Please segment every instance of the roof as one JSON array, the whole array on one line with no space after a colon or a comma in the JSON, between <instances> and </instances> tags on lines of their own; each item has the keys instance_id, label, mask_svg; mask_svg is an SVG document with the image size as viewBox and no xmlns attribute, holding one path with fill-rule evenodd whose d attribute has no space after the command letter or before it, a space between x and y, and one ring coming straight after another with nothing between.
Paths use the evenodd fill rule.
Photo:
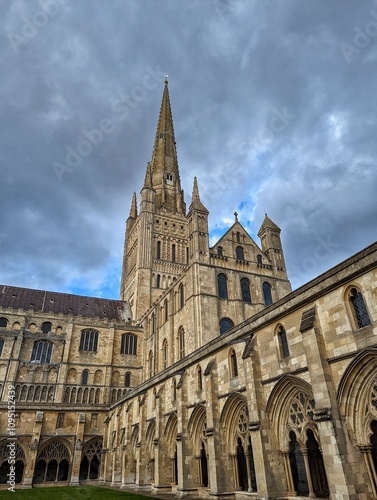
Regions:
<instances>
[{"instance_id":1,"label":"roof","mask_svg":"<svg viewBox=\"0 0 377 500\"><path fill-rule=\"evenodd\" d=\"M5 285L0 285L0 307L7 308L30 310L52 314L60 314L77 316L107 318L113 320L122 322L131 320L131 314L129 304L124 301L90 297L76 295L56 292L37 290Z\"/></svg>"}]
</instances>

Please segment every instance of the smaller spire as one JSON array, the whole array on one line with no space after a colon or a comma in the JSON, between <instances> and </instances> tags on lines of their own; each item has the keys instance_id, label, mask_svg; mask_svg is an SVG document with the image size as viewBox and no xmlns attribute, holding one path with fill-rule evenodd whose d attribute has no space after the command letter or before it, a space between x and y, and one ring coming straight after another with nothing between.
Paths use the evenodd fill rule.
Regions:
<instances>
[{"instance_id":1,"label":"smaller spire","mask_svg":"<svg viewBox=\"0 0 377 500\"><path fill-rule=\"evenodd\" d=\"M136 192L133 193L129 217L131 218L135 218L136 219L138 215L137 209L137 205Z\"/></svg>"},{"instance_id":2,"label":"smaller spire","mask_svg":"<svg viewBox=\"0 0 377 500\"><path fill-rule=\"evenodd\" d=\"M147 164L147 168L145 177L143 189L153 189L152 181L151 168L151 164L149 161Z\"/></svg>"},{"instance_id":3,"label":"smaller spire","mask_svg":"<svg viewBox=\"0 0 377 500\"><path fill-rule=\"evenodd\" d=\"M265 213L265 217L263 222L258 232L258 236L260 236L265 230L269 229L275 231L279 232L280 234L281 230Z\"/></svg>"},{"instance_id":4,"label":"smaller spire","mask_svg":"<svg viewBox=\"0 0 377 500\"><path fill-rule=\"evenodd\" d=\"M200 199L198 184L196 176L194 178L192 195L192 199L191 204L189 208L189 213L193 210L197 210L202 211L208 214L209 213L207 209L202 203Z\"/></svg>"},{"instance_id":5,"label":"smaller spire","mask_svg":"<svg viewBox=\"0 0 377 500\"><path fill-rule=\"evenodd\" d=\"M238 213L236 212L234 212L235 222L238 222Z\"/></svg>"}]
</instances>

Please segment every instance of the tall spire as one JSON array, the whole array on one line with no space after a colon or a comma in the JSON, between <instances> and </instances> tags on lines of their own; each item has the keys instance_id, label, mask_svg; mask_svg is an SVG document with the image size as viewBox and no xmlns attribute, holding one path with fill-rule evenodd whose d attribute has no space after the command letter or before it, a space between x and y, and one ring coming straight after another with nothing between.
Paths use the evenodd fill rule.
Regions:
<instances>
[{"instance_id":1,"label":"tall spire","mask_svg":"<svg viewBox=\"0 0 377 500\"><path fill-rule=\"evenodd\" d=\"M136 193L134 192L133 194L130 211L129 217L132 218L136 219L138 214L137 211L137 204Z\"/></svg>"},{"instance_id":2,"label":"tall spire","mask_svg":"<svg viewBox=\"0 0 377 500\"><path fill-rule=\"evenodd\" d=\"M192 199L191 204L189 208L189 212L190 214L192 210L196 210L204 212L209 213L207 209L203 204L200 199L198 184L196 176L195 175L194 179L192 195Z\"/></svg>"},{"instance_id":3,"label":"tall spire","mask_svg":"<svg viewBox=\"0 0 377 500\"><path fill-rule=\"evenodd\" d=\"M185 213L185 206L183 198L183 192L181 189L175 138L168 86L168 82L166 78L165 82L162 100L157 127L151 163L151 173L152 185L156 192L156 208L164 208L172 212Z\"/></svg>"}]
</instances>

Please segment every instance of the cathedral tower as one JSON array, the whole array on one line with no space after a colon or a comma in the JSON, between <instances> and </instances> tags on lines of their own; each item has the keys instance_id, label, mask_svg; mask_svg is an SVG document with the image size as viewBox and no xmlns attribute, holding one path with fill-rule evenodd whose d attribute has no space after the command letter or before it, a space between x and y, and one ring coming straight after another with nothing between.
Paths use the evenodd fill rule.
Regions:
<instances>
[{"instance_id":1,"label":"cathedral tower","mask_svg":"<svg viewBox=\"0 0 377 500\"><path fill-rule=\"evenodd\" d=\"M164 88L151 161L147 166L144 184L140 194L140 214L137 210L136 195L132 199L130 214L127 220L120 295L122 300L129 300L135 320L139 319L158 297L187 267L188 255L188 222L186 218L186 205L184 199L184 193L181 186L167 79Z\"/></svg>"}]
</instances>

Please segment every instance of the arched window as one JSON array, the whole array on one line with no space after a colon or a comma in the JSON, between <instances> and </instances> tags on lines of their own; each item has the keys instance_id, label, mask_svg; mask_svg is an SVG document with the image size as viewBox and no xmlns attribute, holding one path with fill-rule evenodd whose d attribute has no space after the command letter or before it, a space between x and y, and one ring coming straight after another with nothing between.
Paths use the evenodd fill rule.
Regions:
<instances>
[{"instance_id":1,"label":"arched window","mask_svg":"<svg viewBox=\"0 0 377 500\"><path fill-rule=\"evenodd\" d=\"M223 334L234 326L234 323L228 318L222 318L220 321L220 334Z\"/></svg>"},{"instance_id":2,"label":"arched window","mask_svg":"<svg viewBox=\"0 0 377 500\"><path fill-rule=\"evenodd\" d=\"M149 376L150 378L153 377L153 354L152 349L149 353L148 362L148 366Z\"/></svg>"},{"instance_id":3,"label":"arched window","mask_svg":"<svg viewBox=\"0 0 377 500\"><path fill-rule=\"evenodd\" d=\"M265 305L270 305L273 303L272 298L271 290L271 286L268 282L264 282L263 285L263 291L264 301Z\"/></svg>"},{"instance_id":4,"label":"arched window","mask_svg":"<svg viewBox=\"0 0 377 500\"><path fill-rule=\"evenodd\" d=\"M174 244L172 244L172 262L175 263L176 259L176 245Z\"/></svg>"},{"instance_id":5,"label":"arched window","mask_svg":"<svg viewBox=\"0 0 377 500\"><path fill-rule=\"evenodd\" d=\"M239 260L243 261L244 259L244 251L243 247L239 246L237 246L236 249L236 256L237 260Z\"/></svg>"},{"instance_id":6,"label":"arched window","mask_svg":"<svg viewBox=\"0 0 377 500\"><path fill-rule=\"evenodd\" d=\"M82 373L82 379L81 381L82 385L86 385L88 384L88 380L89 372L86 368Z\"/></svg>"},{"instance_id":7,"label":"arched window","mask_svg":"<svg viewBox=\"0 0 377 500\"><path fill-rule=\"evenodd\" d=\"M364 299L360 291L353 287L350 291L349 299L352 306L353 311L356 323L358 329L371 324L367 309L365 304Z\"/></svg>"},{"instance_id":8,"label":"arched window","mask_svg":"<svg viewBox=\"0 0 377 500\"><path fill-rule=\"evenodd\" d=\"M159 260L161 259L161 241L157 241L156 254L156 259Z\"/></svg>"},{"instance_id":9,"label":"arched window","mask_svg":"<svg viewBox=\"0 0 377 500\"><path fill-rule=\"evenodd\" d=\"M178 334L179 344L179 358L182 359L185 357L185 332L182 326L179 330Z\"/></svg>"},{"instance_id":10,"label":"arched window","mask_svg":"<svg viewBox=\"0 0 377 500\"><path fill-rule=\"evenodd\" d=\"M182 283L179 287L179 304L181 309L183 307L185 303L184 292L184 287Z\"/></svg>"},{"instance_id":11,"label":"arched window","mask_svg":"<svg viewBox=\"0 0 377 500\"><path fill-rule=\"evenodd\" d=\"M167 299L166 298L164 305L164 315L165 323L168 319L169 313L169 303Z\"/></svg>"},{"instance_id":12,"label":"arched window","mask_svg":"<svg viewBox=\"0 0 377 500\"><path fill-rule=\"evenodd\" d=\"M223 256L223 248L222 246L218 246L217 248L217 252L218 256Z\"/></svg>"},{"instance_id":13,"label":"arched window","mask_svg":"<svg viewBox=\"0 0 377 500\"><path fill-rule=\"evenodd\" d=\"M160 288L160 284L161 278L159 273L156 278L156 287L159 288Z\"/></svg>"},{"instance_id":14,"label":"arched window","mask_svg":"<svg viewBox=\"0 0 377 500\"><path fill-rule=\"evenodd\" d=\"M198 391L202 391L203 386L202 381L202 372L200 364L197 368L197 389Z\"/></svg>"},{"instance_id":15,"label":"arched window","mask_svg":"<svg viewBox=\"0 0 377 500\"><path fill-rule=\"evenodd\" d=\"M246 278L242 278L240 282L241 286L241 288L242 298L243 302L251 303L250 284L249 280Z\"/></svg>"},{"instance_id":16,"label":"arched window","mask_svg":"<svg viewBox=\"0 0 377 500\"><path fill-rule=\"evenodd\" d=\"M237 242L240 242L241 238L240 232L237 232L236 235Z\"/></svg>"},{"instance_id":17,"label":"arched window","mask_svg":"<svg viewBox=\"0 0 377 500\"><path fill-rule=\"evenodd\" d=\"M131 386L131 374L132 373L128 372L125 375L125 387L128 388Z\"/></svg>"},{"instance_id":18,"label":"arched window","mask_svg":"<svg viewBox=\"0 0 377 500\"><path fill-rule=\"evenodd\" d=\"M236 353L235 352L232 348L229 354L229 366L230 374L231 378L234 378L238 376L238 370Z\"/></svg>"},{"instance_id":19,"label":"arched window","mask_svg":"<svg viewBox=\"0 0 377 500\"><path fill-rule=\"evenodd\" d=\"M167 368L168 360L168 343L166 339L163 342L162 351L163 369L165 369Z\"/></svg>"},{"instance_id":20,"label":"arched window","mask_svg":"<svg viewBox=\"0 0 377 500\"><path fill-rule=\"evenodd\" d=\"M258 254L257 257L257 263L258 265L262 265L262 255Z\"/></svg>"},{"instance_id":21,"label":"arched window","mask_svg":"<svg viewBox=\"0 0 377 500\"><path fill-rule=\"evenodd\" d=\"M98 338L99 332L95 330L91 329L85 329L81 331L80 345L79 348L80 351L97 352L98 342Z\"/></svg>"},{"instance_id":22,"label":"arched window","mask_svg":"<svg viewBox=\"0 0 377 500\"><path fill-rule=\"evenodd\" d=\"M8 324L8 322L7 318L3 317L1 317L0 320L0 328L6 328Z\"/></svg>"},{"instance_id":23,"label":"arched window","mask_svg":"<svg viewBox=\"0 0 377 500\"><path fill-rule=\"evenodd\" d=\"M177 391L176 381L177 380L173 379L172 388L172 402L175 402L176 401Z\"/></svg>"},{"instance_id":24,"label":"arched window","mask_svg":"<svg viewBox=\"0 0 377 500\"><path fill-rule=\"evenodd\" d=\"M284 358L290 356L289 346L288 344L286 332L283 326L280 325L278 329L278 336L280 351L281 357Z\"/></svg>"},{"instance_id":25,"label":"arched window","mask_svg":"<svg viewBox=\"0 0 377 500\"><path fill-rule=\"evenodd\" d=\"M52 328L52 324L49 322L46 322L42 323L41 327L41 331L44 333L46 333L50 332Z\"/></svg>"},{"instance_id":26,"label":"arched window","mask_svg":"<svg viewBox=\"0 0 377 500\"><path fill-rule=\"evenodd\" d=\"M33 348L31 357L31 361L42 363L50 363L53 343L46 340L41 340L33 342Z\"/></svg>"},{"instance_id":27,"label":"arched window","mask_svg":"<svg viewBox=\"0 0 377 500\"><path fill-rule=\"evenodd\" d=\"M218 285L218 297L221 298L226 299L228 298L227 283L227 278L225 274L220 273L217 277Z\"/></svg>"},{"instance_id":28,"label":"arched window","mask_svg":"<svg viewBox=\"0 0 377 500\"><path fill-rule=\"evenodd\" d=\"M137 355L137 336L133 334L127 333L123 334L122 333L121 342L121 354Z\"/></svg>"},{"instance_id":29,"label":"arched window","mask_svg":"<svg viewBox=\"0 0 377 500\"><path fill-rule=\"evenodd\" d=\"M1 358L2 354L4 344L4 340L2 339L0 339L0 356Z\"/></svg>"}]
</instances>

